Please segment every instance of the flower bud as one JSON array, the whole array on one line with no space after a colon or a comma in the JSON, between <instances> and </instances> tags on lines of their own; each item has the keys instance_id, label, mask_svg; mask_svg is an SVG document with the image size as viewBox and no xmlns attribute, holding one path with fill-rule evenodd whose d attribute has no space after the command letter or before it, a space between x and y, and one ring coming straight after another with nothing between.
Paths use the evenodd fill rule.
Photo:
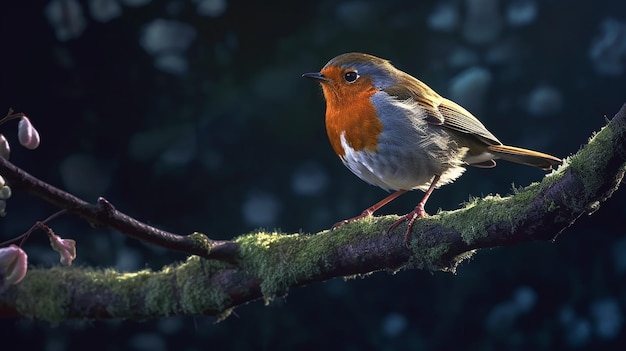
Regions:
<instances>
[{"instance_id":1,"label":"flower bud","mask_svg":"<svg viewBox=\"0 0 626 351\"><path fill-rule=\"evenodd\" d=\"M76 248L75 241L71 239L63 239L57 235L49 232L49 238L52 248L60 254L60 263L65 266L70 266L76 257Z\"/></svg>"},{"instance_id":2,"label":"flower bud","mask_svg":"<svg viewBox=\"0 0 626 351\"><path fill-rule=\"evenodd\" d=\"M7 247L0 248L0 291L4 290L8 284L17 284L25 277L27 270L27 255L21 248L13 244Z\"/></svg>"},{"instance_id":3,"label":"flower bud","mask_svg":"<svg viewBox=\"0 0 626 351\"><path fill-rule=\"evenodd\" d=\"M0 134L0 157L1 157L8 160L9 158L10 152L10 148L9 144L7 140L3 134Z\"/></svg>"},{"instance_id":4,"label":"flower bud","mask_svg":"<svg viewBox=\"0 0 626 351\"><path fill-rule=\"evenodd\" d=\"M40 137L38 132L33 126L27 116L23 116L20 120L18 124L18 139L21 145L31 150L36 149L39 145L40 141Z\"/></svg>"},{"instance_id":5,"label":"flower bud","mask_svg":"<svg viewBox=\"0 0 626 351\"><path fill-rule=\"evenodd\" d=\"M10 187L5 185L5 186L0 187L0 200L6 200L10 198L12 194L11 189Z\"/></svg>"}]
</instances>

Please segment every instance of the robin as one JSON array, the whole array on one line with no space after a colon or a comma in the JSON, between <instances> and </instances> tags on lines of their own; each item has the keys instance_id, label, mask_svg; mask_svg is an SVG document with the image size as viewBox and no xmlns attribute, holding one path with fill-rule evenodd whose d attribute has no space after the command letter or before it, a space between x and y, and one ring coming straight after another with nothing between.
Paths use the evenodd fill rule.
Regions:
<instances>
[{"instance_id":1,"label":"robin","mask_svg":"<svg viewBox=\"0 0 626 351\"><path fill-rule=\"evenodd\" d=\"M344 53L330 60L319 72L302 74L307 78L315 80L321 84L326 103L325 119L327 134L333 149L347 168L366 182L394 192L355 217L338 222L332 228L367 217L394 199L410 190L421 189L425 194L414 210L392 223L388 232L407 221L405 240L408 246L411 229L415 220L428 215L425 210L425 204L435 188L451 183L463 174L466 165L490 169L496 165L495 159L501 159L538 168L546 171L562 162L559 158L543 153L522 148L504 145L475 117L463 107L441 96L421 81L391 65L388 60L362 53Z\"/></svg>"}]
</instances>

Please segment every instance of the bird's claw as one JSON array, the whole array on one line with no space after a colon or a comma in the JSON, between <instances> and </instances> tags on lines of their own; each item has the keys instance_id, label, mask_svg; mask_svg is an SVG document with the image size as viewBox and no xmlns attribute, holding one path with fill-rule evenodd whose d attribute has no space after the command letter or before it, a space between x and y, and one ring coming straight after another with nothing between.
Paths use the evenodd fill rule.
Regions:
<instances>
[{"instance_id":1,"label":"bird's claw","mask_svg":"<svg viewBox=\"0 0 626 351\"><path fill-rule=\"evenodd\" d=\"M350 223L372 216L373 212L371 209L367 209L364 211L359 215L358 216L343 220L334 224L331 228L331 230L334 230L344 225L345 224Z\"/></svg>"},{"instance_id":2,"label":"bird's claw","mask_svg":"<svg viewBox=\"0 0 626 351\"><path fill-rule=\"evenodd\" d=\"M391 224L387 230L387 234L389 237L392 230L393 230L403 223L408 221L407 226L405 233L405 247L410 248L411 231L414 223L417 218L424 218L430 216L425 211L423 207L418 205L414 210L403 216Z\"/></svg>"},{"instance_id":3,"label":"bird's claw","mask_svg":"<svg viewBox=\"0 0 626 351\"><path fill-rule=\"evenodd\" d=\"M335 223L331 228L331 230L334 230L344 225L351 222L350 220L342 220L342 221Z\"/></svg>"}]
</instances>

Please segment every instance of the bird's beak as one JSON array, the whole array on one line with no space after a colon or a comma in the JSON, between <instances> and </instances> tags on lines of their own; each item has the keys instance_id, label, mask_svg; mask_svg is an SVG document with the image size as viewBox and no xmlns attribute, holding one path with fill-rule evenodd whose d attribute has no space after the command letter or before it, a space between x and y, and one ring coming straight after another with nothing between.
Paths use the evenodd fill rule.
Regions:
<instances>
[{"instance_id":1,"label":"bird's beak","mask_svg":"<svg viewBox=\"0 0 626 351\"><path fill-rule=\"evenodd\" d=\"M307 78L308 78L322 82L324 82L328 81L328 77L327 79L322 73L318 72L314 72L310 73L305 73L301 76Z\"/></svg>"}]
</instances>

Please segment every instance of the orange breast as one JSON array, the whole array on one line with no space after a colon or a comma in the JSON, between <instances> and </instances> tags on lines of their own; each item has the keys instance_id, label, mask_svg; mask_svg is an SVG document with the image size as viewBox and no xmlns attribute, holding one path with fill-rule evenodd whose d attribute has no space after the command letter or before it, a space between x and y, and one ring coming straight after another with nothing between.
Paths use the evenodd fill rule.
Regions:
<instances>
[{"instance_id":1,"label":"orange breast","mask_svg":"<svg viewBox=\"0 0 626 351\"><path fill-rule=\"evenodd\" d=\"M377 150L378 138L383 130L383 126L380 120L377 116L376 109L369 98L378 91L372 88L368 89L355 89L351 86L345 87L339 87L335 86L331 87L323 86L325 96L327 101L326 120L325 119L327 133L331 144L334 150L339 156L343 156L345 152L341 144L341 138L342 132L349 146L356 151L366 150L373 151Z\"/></svg>"}]
</instances>

